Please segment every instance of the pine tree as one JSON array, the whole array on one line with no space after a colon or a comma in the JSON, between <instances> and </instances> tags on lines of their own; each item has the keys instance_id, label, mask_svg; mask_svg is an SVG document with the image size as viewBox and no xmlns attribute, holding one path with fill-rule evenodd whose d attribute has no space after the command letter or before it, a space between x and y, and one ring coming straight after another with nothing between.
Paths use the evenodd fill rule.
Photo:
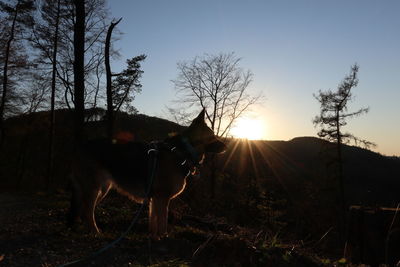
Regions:
<instances>
[{"instance_id":1,"label":"pine tree","mask_svg":"<svg viewBox=\"0 0 400 267\"><path fill-rule=\"evenodd\" d=\"M361 139L348 132L343 132L343 127L347 125L348 119L359 116L368 112L370 108L362 108L353 112L348 112L348 104L353 99L352 90L354 88L359 84L358 76L359 66L355 64L351 67L351 71L339 85L336 91L319 91L317 95L313 95L321 105L320 114L314 118L313 122L315 126L319 126L320 130L318 136L336 144L336 156L335 160L336 166L336 176L338 183L340 204L341 208L341 227L343 232L345 221L346 204L344 182L342 144L354 141L355 144L362 144L367 147L376 145L366 140Z\"/></svg>"}]
</instances>

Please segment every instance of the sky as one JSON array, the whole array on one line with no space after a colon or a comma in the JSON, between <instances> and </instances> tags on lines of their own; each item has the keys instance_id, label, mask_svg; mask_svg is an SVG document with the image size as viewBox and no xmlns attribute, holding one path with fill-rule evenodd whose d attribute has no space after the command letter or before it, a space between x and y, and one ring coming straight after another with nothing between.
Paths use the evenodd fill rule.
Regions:
<instances>
[{"instance_id":1,"label":"sky","mask_svg":"<svg viewBox=\"0 0 400 267\"><path fill-rule=\"evenodd\" d=\"M166 108L177 98L172 81L178 76L177 62L190 60L205 53L212 54L234 52L236 56L241 58L240 67L251 70L254 76L248 90L254 94L262 92L265 98L259 105L255 106L247 116L258 120L263 126L263 140L288 140L300 136L317 136L318 129L314 127L312 120L319 112L320 105L313 96L319 90L336 89L353 64L359 64L359 86L353 89L354 99L348 106L350 111L365 107L371 108L368 114L350 120L344 129L359 137L377 143L377 147L373 150L386 155L400 155L400 1L394 0L311 0L275 0L145 0L114 0L108 2L111 17L123 19L118 26L123 35L114 45L121 52L121 57L113 61L113 69L122 68L126 59L143 53L148 56L143 65L142 92L136 99L134 104L142 114L168 118Z\"/></svg>"}]
</instances>

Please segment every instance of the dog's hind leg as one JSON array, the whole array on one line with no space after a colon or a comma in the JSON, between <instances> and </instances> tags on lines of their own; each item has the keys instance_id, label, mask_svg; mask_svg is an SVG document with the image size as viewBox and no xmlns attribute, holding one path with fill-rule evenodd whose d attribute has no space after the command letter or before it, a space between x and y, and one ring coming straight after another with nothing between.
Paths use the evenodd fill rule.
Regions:
<instances>
[{"instance_id":1,"label":"dog's hind leg","mask_svg":"<svg viewBox=\"0 0 400 267\"><path fill-rule=\"evenodd\" d=\"M88 226L91 231L95 233L100 233L95 220L95 215L94 213L97 201L98 196L99 197L100 193L100 189L97 188L92 190L85 195L83 197L83 203L81 211L81 217L85 222Z\"/></svg>"},{"instance_id":2,"label":"dog's hind leg","mask_svg":"<svg viewBox=\"0 0 400 267\"><path fill-rule=\"evenodd\" d=\"M96 200L96 205L95 203L96 207L106 196L112 187L112 183L110 182L105 182L103 186L101 188L98 196Z\"/></svg>"}]
</instances>

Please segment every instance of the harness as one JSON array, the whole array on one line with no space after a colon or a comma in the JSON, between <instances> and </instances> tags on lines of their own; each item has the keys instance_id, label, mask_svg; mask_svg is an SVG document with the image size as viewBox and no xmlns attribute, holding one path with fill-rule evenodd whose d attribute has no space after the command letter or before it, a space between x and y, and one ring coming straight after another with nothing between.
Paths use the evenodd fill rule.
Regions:
<instances>
[{"instance_id":1,"label":"harness","mask_svg":"<svg viewBox=\"0 0 400 267\"><path fill-rule=\"evenodd\" d=\"M197 172L199 166L202 159L202 155L197 152L197 151L189 141L187 138L180 136L176 136L166 140L157 144L159 150L165 150L174 154L175 158L177 159L177 163L182 171L182 174L186 176L195 175Z\"/></svg>"}]
</instances>

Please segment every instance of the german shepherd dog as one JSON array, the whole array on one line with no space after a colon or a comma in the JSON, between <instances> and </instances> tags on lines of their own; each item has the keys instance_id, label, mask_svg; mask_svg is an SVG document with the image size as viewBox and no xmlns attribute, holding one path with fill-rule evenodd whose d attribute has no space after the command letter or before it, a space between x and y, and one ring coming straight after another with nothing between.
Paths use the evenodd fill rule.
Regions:
<instances>
[{"instance_id":1,"label":"german shepherd dog","mask_svg":"<svg viewBox=\"0 0 400 267\"><path fill-rule=\"evenodd\" d=\"M197 167L202 163L206 152L217 153L223 152L226 148L225 144L216 137L213 132L206 124L204 119L205 111L204 109L182 133L166 139L162 142L154 145L133 141L122 144L100 141L92 141L83 146L75 158L72 170L72 191L71 206L68 218L68 223L70 227L78 220L84 221L93 232L99 233L94 214L95 208L106 195L113 186L121 193L139 203L149 200L149 230L153 239L158 239L167 234L167 222L169 201L184 191L187 177L195 172Z\"/></svg>"}]
</instances>

